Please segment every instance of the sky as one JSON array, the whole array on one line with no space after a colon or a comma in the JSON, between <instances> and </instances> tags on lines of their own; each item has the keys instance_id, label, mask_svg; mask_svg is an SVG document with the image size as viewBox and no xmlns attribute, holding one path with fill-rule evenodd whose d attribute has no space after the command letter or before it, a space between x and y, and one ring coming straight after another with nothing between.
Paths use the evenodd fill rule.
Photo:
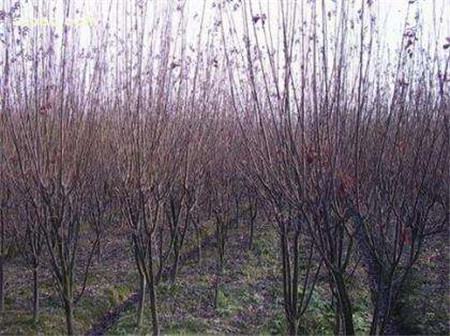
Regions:
<instances>
[{"instance_id":1,"label":"sky","mask_svg":"<svg viewBox=\"0 0 450 336\"><path fill-rule=\"evenodd\" d=\"M165 43L164 24L170 15L172 26L171 63L180 63L186 60L200 63L207 70L213 60L228 67L224 54L225 45L221 39L220 28L214 24L220 21L229 36L225 47L231 50L236 46L235 61L231 67L241 83L246 80L244 68L246 63L244 42L245 26L258 26L256 34L262 34L262 19L257 23L252 22L255 16L264 17L266 27L271 27L273 34L273 44L267 48L276 52L278 72L283 68L281 34L278 28L282 25L280 3L288 6L287 17L292 17L295 0L148 0L147 15L145 20L144 55L149 57L144 61L147 70L152 67L158 68L161 46ZM136 51L139 44L135 33L128 34L135 22L132 14L136 2L146 2L142 0L0 0L0 10L6 13L19 1L20 7L14 20L14 27L28 28L28 36L37 36L44 32L44 36L57 35L53 56L54 69L58 69L58 65L66 61L60 57L62 29L63 5L65 1L71 4L70 18L66 20L71 42L77 56L86 59L88 77L94 73L95 57L89 57L90 52L101 45L107 45L104 67L109 69L107 75L111 83L115 83L115 73L128 73L123 69L137 69L138 59ZM315 0L319 11L323 1L327 13L331 13L326 20L330 36L339 35L336 30L341 4L349 6L347 19L349 23L355 22L355 28L347 36L350 45L358 45L359 32L358 23L360 3L371 4L369 13L376 18L377 35L376 42L382 54L376 58L380 64L386 65L385 76L393 76L402 40L405 21L408 28L417 28L421 33L418 43L428 57L434 60L432 74L441 70L434 68L448 59L450 49L444 50L443 46L450 37L450 0ZM305 7L307 24L301 25L298 14L294 26L296 33L306 26L307 36L311 35L310 12L312 0L297 0L295 8ZM1 47L10 23L0 12L0 73L4 72L6 54ZM358 67L358 50L356 47L347 58L346 72L351 76L356 76ZM192 78L197 66L189 67L178 67L174 72L179 79L184 68L183 78ZM206 50L213 56L205 56L201 62L197 62L197 47L201 36L201 50ZM101 43L108 16L111 20L108 43ZM245 19L240 8L236 8L239 4L253 10ZM15 43L16 38L9 34L9 43L16 44L14 49L17 53L22 48ZM213 50L204 46L212 35ZM157 27L153 45L150 36L153 27ZM130 48L132 56L125 62L123 56ZM299 57L293 67L299 71L302 59ZM226 2L226 10L220 12L217 7ZM181 55L180 50L184 41L187 52ZM115 62L117 54L122 54L121 62ZM330 66L333 61L334 50L328 60ZM319 51L323 41L318 33ZM28 49L32 44L25 42L21 45ZM204 29L200 33L203 12ZM265 58L261 66L269 66ZM334 46L331 36L329 46ZM176 34L181 27L183 34ZM306 41L307 48L312 44ZM367 18L364 25L369 26ZM30 69L34 66L30 60ZM106 59L112 60L108 65ZM48 26L55 28L49 31Z\"/></svg>"},{"instance_id":2,"label":"sky","mask_svg":"<svg viewBox=\"0 0 450 336\"><path fill-rule=\"evenodd\" d=\"M401 37L400 33L406 16L410 17L410 22L414 22L414 17L418 14L427 34L433 33L433 9L435 8L436 21L442 18L441 31L438 36L442 39L450 35L450 0L364 0L373 3L381 29L380 34L384 35L387 44L391 46L398 44ZM112 13L117 8L123 17L124 6L133 1L127 0L71 0L75 7L86 8L85 12L81 11L74 18L68 21L68 25L78 29L82 43L88 44L92 28L98 27L98 23L104 21L107 15L109 3L113 3ZM21 0L22 6L22 17L16 20L19 25L33 27L45 25L61 25L61 11L63 0ZM224 0L184 0L187 11L188 23L187 38L195 41L199 28L199 24L203 6L205 6L205 19L209 20L216 15L216 4ZM277 20L277 16L279 0L244 0L245 3L251 3L255 9L260 6L265 9L266 14ZM36 15L30 7L38 2L47 4L56 9L54 18L48 19L49 12L43 11ZM170 4L175 12L182 2L178 0L149 0L149 14L152 15L153 3L158 3L160 7L165 4ZM341 0L325 0L326 7L330 9L339 4ZM17 0L2 0L5 10ZM299 0L299 2L307 3L311 0ZM343 0L353 4L354 0ZM239 0L231 0L230 3L237 2ZM239 24L239 20L235 21Z\"/></svg>"},{"instance_id":3,"label":"sky","mask_svg":"<svg viewBox=\"0 0 450 336\"><path fill-rule=\"evenodd\" d=\"M406 21L411 29L419 25L422 36L418 36L421 45L432 50L436 49L442 59L448 54L443 48L446 37L450 37L450 0L328 0L323 0L328 13L338 12L342 2L352 8L348 17L349 22L357 21L358 11L363 1L366 5L371 2L371 12L376 18L379 39L383 52L395 54L396 49L400 47L403 36L402 32ZM246 19L252 21L252 15L267 16L267 26L272 27L274 34L274 49L281 49L281 37L276 33L282 22L280 18L280 3L284 3L291 11L295 0L244 0L148 0L146 23L146 31L148 35L154 26L158 25L159 30L163 30L164 15L171 15L173 21L172 36L176 35L181 17L185 17L184 36L188 49L194 50L198 42L203 9L204 9L204 28L201 35L203 44L207 39L208 29L212 29L219 18L218 4L227 3L225 14L222 18L229 29L229 21L233 20L236 41L241 41L245 31L242 10L232 8L241 3L254 11ZM111 19L111 32L118 31L123 34L125 22L130 26L130 16L125 14L131 11L135 2L144 2L145 0L21 0L20 16L14 19L15 26L27 27L30 31L43 30L49 26L53 26L60 37L62 32L63 2L69 1L71 5L71 15L66 24L75 39L77 45L89 51L92 40L98 42L109 15ZM338 15L330 15L328 29L330 36L334 35ZM312 0L297 0L297 11L302 4L306 9L306 18L310 14L309 9ZM5 11L12 7L18 0L1 0L0 7ZM6 28L6 20L2 21L0 15L0 40ZM359 29L355 28L349 38L358 39ZM175 49L180 47L181 39L174 38ZM216 32L215 37L220 46L220 34ZM316 0L320 12L322 0ZM4 56L0 49L0 62ZM153 48L157 50L160 46L157 43ZM149 46L147 35L144 41ZM297 17L296 25L301 25ZM111 46L111 51L119 47ZM164 14L163 8L169 9ZM133 42L127 44L128 48Z\"/></svg>"}]
</instances>

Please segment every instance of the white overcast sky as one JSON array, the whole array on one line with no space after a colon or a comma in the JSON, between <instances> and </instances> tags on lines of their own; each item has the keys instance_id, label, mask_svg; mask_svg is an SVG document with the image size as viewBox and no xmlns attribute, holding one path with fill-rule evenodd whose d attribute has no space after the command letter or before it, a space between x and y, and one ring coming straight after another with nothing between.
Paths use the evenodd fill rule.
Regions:
<instances>
[{"instance_id":1,"label":"white overcast sky","mask_svg":"<svg viewBox=\"0 0 450 336\"><path fill-rule=\"evenodd\" d=\"M443 39L450 35L450 0L415 0L413 4L409 4L412 0L363 0L373 2L381 29L380 33L384 35L388 43L395 45L401 36L400 32L409 8L409 16L412 22L415 15L418 13L427 33L432 33L433 21L433 10L437 21L443 19L439 26L441 30L439 38ZM88 17L91 23L94 20L104 20L107 13L107 9L110 2L114 3L118 2L121 7L131 0L72 0L71 2L77 7L81 8L86 6L87 10L80 17L81 26ZM199 18L204 4L206 4L206 16L214 15L215 11L212 4L223 1L224 0L186 0L187 14L189 18L189 29L187 35L195 39L198 28ZM22 18L20 22L24 23L37 22L32 20L42 19L50 13L41 12L37 18L30 9L30 5L37 3L37 1L42 2L42 0L21 0L22 6ZM251 2L257 9L260 3L268 12L264 14L276 17L279 0L243 0L243 2ZM175 9L180 0L149 0L149 3L160 3L160 5L171 3ZM362 0L326 0L326 7L331 8L342 1L346 1L360 3ZM61 8L64 0L48 0L43 2L53 7ZM85 28L80 30L80 34L83 40L89 40L89 29ZM5 10L17 0L2 0ZM58 12L54 21L59 21L61 17ZM306 3L311 0L297 0ZM151 5L148 12L151 11ZM293 0L285 0L289 2Z\"/></svg>"},{"instance_id":2,"label":"white overcast sky","mask_svg":"<svg viewBox=\"0 0 450 336\"><path fill-rule=\"evenodd\" d=\"M446 38L450 36L450 0L325 0L326 11L339 8L343 1L354 9L348 20L357 16L356 11L360 6L362 1L372 3L372 10L376 18L380 41L385 44L382 51L391 50L395 51L400 46L405 19L412 28L418 21L422 34L420 44L425 48L430 47L432 51L437 45L438 57L445 57L447 51L442 48ZM16 25L27 26L31 29L39 29L43 19L47 19L52 24L58 25L61 32L62 24L62 10L64 1L70 1L72 9L72 26L79 25L73 28L74 34L82 46L89 46L91 39L98 40L101 29L105 24L108 13L108 7L112 8L113 25L122 26L126 16L126 8L133 8L134 2L146 0L21 0L21 18L16 19ZM182 13L176 9L181 3L185 3L184 13L186 20L186 26L185 37L188 45L196 46L200 24L200 19L203 7L205 8L205 23L207 27L211 27L218 14L217 8L214 4L226 2L231 9L233 3L241 2L248 6L251 4L256 14L265 14L269 25L275 28L281 24L278 16L280 0L148 0L148 8L146 24L148 21L147 33L151 30L154 17L160 17L162 12L158 9L168 6L172 7L174 26ZM243 33L242 12L238 10L230 14L235 17L234 21L238 36ZM17 0L0 0L0 7L7 11ZM312 0L297 0L297 4L303 4L308 9ZM332 36L334 26L331 22L328 30ZM5 20L0 25L0 34L1 29L5 30ZM316 0L318 9L321 7L321 0ZM40 9L36 12L33 8L38 3ZM277 44L277 37L274 33L275 49ZM284 3L292 4L292 0L284 0ZM352 38L357 38L358 28Z\"/></svg>"}]
</instances>

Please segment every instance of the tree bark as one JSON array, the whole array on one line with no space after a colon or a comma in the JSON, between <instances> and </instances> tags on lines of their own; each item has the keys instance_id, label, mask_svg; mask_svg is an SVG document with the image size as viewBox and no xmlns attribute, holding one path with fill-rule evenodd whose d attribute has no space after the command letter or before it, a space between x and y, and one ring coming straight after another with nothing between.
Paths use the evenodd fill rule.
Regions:
<instances>
[{"instance_id":1,"label":"tree bark","mask_svg":"<svg viewBox=\"0 0 450 336\"><path fill-rule=\"evenodd\" d=\"M249 248L250 250L253 249L254 232L254 221L252 218L250 222L250 226L249 243Z\"/></svg>"},{"instance_id":2,"label":"tree bark","mask_svg":"<svg viewBox=\"0 0 450 336\"><path fill-rule=\"evenodd\" d=\"M150 238L149 248L148 246L149 252L149 265L148 274L150 297L151 312L152 326L152 332L153 336L158 336L160 332L159 329L159 325L157 307L157 300L156 296L154 279L153 270L153 262L152 251L151 240Z\"/></svg>"},{"instance_id":3,"label":"tree bark","mask_svg":"<svg viewBox=\"0 0 450 336\"><path fill-rule=\"evenodd\" d=\"M175 253L174 258L171 275L171 282L174 283L175 283L178 271L179 260L179 256L180 254L179 249L176 249Z\"/></svg>"},{"instance_id":4,"label":"tree bark","mask_svg":"<svg viewBox=\"0 0 450 336\"><path fill-rule=\"evenodd\" d=\"M193 221L195 231L197 250L197 261L198 265L201 265L202 255L202 248L200 230L198 224L196 220Z\"/></svg>"},{"instance_id":5,"label":"tree bark","mask_svg":"<svg viewBox=\"0 0 450 336\"><path fill-rule=\"evenodd\" d=\"M371 326L370 335L396 335L400 334L397 323L392 318L391 314L389 314L393 303L388 304L389 298L389 294L386 288L388 287L383 279L383 273L384 271L371 248L368 235L364 227L363 219L356 213L354 213L355 236L359 251L361 252L363 264L367 275L370 286L373 306L374 306L374 311Z\"/></svg>"},{"instance_id":6,"label":"tree bark","mask_svg":"<svg viewBox=\"0 0 450 336\"><path fill-rule=\"evenodd\" d=\"M298 332L298 324L299 324L297 320L295 319L291 319L293 320L288 320L288 335L291 336L297 336Z\"/></svg>"},{"instance_id":7,"label":"tree bark","mask_svg":"<svg viewBox=\"0 0 450 336\"><path fill-rule=\"evenodd\" d=\"M180 252L181 247L179 243L179 233L177 232L175 233L174 248L174 256L171 273L171 282L174 283L175 283L176 278L178 269L179 258Z\"/></svg>"},{"instance_id":8,"label":"tree bark","mask_svg":"<svg viewBox=\"0 0 450 336\"><path fill-rule=\"evenodd\" d=\"M102 250L102 246L101 241L100 239L97 247L96 255L97 257L97 262L99 263L101 262Z\"/></svg>"},{"instance_id":9,"label":"tree bark","mask_svg":"<svg viewBox=\"0 0 450 336\"><path fill-rule=\"evenodd\" d=\"M4 258L3 253L4 252L0 251L0 313L3 313L4 311L5 299L5 293L4 288L5 290L4 281Z\"/></svg>"},{"instance_id":10,"label":"tree bark","mask_svg":"<svg viewBox=\"0 0 450 336\"><path fill-rule=\"evenodd\" d=\"M346 335L355 335L354 328L352 307L348 293L344 283L344 280L341 273L334 274L335 281L338 300L338 305L341 315L343 324L342 325L343 329L344 327L343 334Z\"/></svg>"},{"instance_id":11,"label":"tree bark","mask_svg":"<svg viewBox=\"0 0 450 336\"><path fill-rule=\"evenodd\" d=\"M250 229L249 236L249 250L253 249L254 236L255 222L257 216L258 210L258 203L256 199L252 200L252 199L253 198L249 197L249 218Z\"/></svg>"},{"instance_id":12,"label":"tree bark","mask_svg":"<svg viewBox=\"0 0 450 336\"><path fill-rule=\"evenodd\" d=\"M334 334L337 335L341 335L341 316L342 318L341 308L339 302L335 302L336 306L335 313L335 319Z\"/></svg>"},{"instance_id":13,"label":"tree bark","mask_svg":"<svg viewBox=\"0 0 450 336\"><path fill-rule=\"evenodd\" d=\"M142 327L144 313L145 303L146 283L146 279L143 273L139 275L140 285L140 289L138 306L137 317L136 325L138 329Z\"/></svg>"},{"instance_id":14,"label":"tree bark","mask_svg":"<svg viewBox=\"0 0 450 336\"><path fill-rule=\"evenodd\" d=\"M236 198L235 201L236 218L235 228L238 229L239 225L240 217L240 203L238 198Z\"/></svg>"},{"instance_id":15,"label":"tree bark","mask_svg":"<svg viewBox=\"0 0 450 336\"><path fill-rule=\"evenodd\" d=\"M181 253L184 243L187 231L190 218L190 217L189 213L187 213L185 218L184 225L180 234L177 229L177 238L175 242L174 243L174 258L172 270L171 274L173 284L176 280L179 266L179 261Z\"/></svg>"},{"instance_id":16,"label":"tree bark","mask_svg":"<svg viewBox=\"0 0 450 336\"><path fill-rule=\"evenodd\" d=\"M73 320L73 305L72 301L70 297L65 297L64 300L64 307L65 311L66 323L67 333L69 336L74 335Z\"/></svg>"},{"instance_id":17,"label":"tree bark","mask_svg":"<svg viewBox=\"0 0 450 336\"><path fill-rule=\"evenodd\" d=\"M38 268L36 265L33 269L33 322L37 324L39 317L39 285L38 272Z\"/></svg>"},{"instance_id":18,"label":"tree bark","mask_svg":"<svg viewBox=\"0 0 450 336\"><path fill-rule=\"evenodd\" d=\"M5 293L4 274L5 252L5 229L4 218L3 209L0 208L0 223L1 227L0 234L0 313L4 313L5 303Z\"/></svg>"},{"instance_id":19,"label":"tree bark","mask_svg":"<svg viewBox=\"0 0 450 336\"><path fill-rule=\"evenodd\" d=\"M214 285L214 309L217 309L218 307L218 302L219 286L219 281L218 276L215 280Z\"/></svg>"}]
</instances>

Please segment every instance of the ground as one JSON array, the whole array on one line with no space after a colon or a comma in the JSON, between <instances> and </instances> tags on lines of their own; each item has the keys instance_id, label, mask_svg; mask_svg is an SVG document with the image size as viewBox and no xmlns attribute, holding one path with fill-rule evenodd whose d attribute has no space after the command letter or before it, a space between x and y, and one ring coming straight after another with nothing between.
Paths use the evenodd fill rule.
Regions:
<instances>
[{"instance_id":1,"label":"ground","mask_svg":"<svg viewBox=\"0 0 450 336\"><path fill-rule=\"evenodd\" d=\"M231 231L226 251L226 262L224 274L219 280L218 307L214 307L215 264L214 244L204 249L200 265L193 254L180 270L176 282L165 281L157 287L160 323L163 334L284 334L286 330L284 319L277 239L275 229L268 224L259 228L253 249L249 249L246 229L242 226ZM113 237L106 244L102 260L93 267L85 294L77 306L75 314L77 334L85 334L107 312L114 309L134 293L137 286L137 279L129 245L118 237ZM51 276L45 273L41 283L42 311L39 323L34 325L28 308L31 300L30 273L21 264L14 264L8 275L8 292L6 312L1 319L0 335L63 334L65 329L63 312L51 286ZM411 294L405 300L408 308L401 312L407 318L412 334L445 334L448 316L448 297L445 286L446 280L442 272L443 262L435 246L428 249L415 271L415 282L411 283ZM314 293L309 308L301 321L300 330L302 334L332 335L334 317L325 276L321 276ZM358 334L367 334L370 308L368 293L361 273L351 285L355 325ZM146 311L145 323L140 331L135 328L136 305L131 305L118 313L118 318L107 331L107 335L120 335L142 333L151 333L150 312Z\"/></svg>"}]
</instances>

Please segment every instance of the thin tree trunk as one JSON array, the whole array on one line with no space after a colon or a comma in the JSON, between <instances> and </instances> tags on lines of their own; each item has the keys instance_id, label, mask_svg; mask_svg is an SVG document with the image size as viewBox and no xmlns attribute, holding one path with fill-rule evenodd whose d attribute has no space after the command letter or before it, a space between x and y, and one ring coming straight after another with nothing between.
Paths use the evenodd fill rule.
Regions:
<instances>
[{"instance_id":1,"label":"thin tree trunk","mask_svg":"<svg viewBox=\"0 0 450 336\"><path fill-rule=\"evenodd\" d=\"M382 275L383 270L379 262L376 258L369 243L369 238L364 229L363 220L359 214L354 213L354 218L355 236L358 248L362 254L363 265L367 275L371 290L372 301L374 309L370 331L370 335L375 335L386 334L390 335L399 334L397 323L388 314L389 309L387 302L389 294L387 293L385 284Z\"/></svg>"},{"instance_id":2,"label":"thin tree trunk","mask_svg":"<svg viewBox=\"0 0 450 336\"><path fill-rule=\"evenodd\" d=\"M287 237L285 232L282 232L281 237L282 262L283 280L283 287L284 301L285 315L287 323L288 329L288 335L297 336L298 322L296 318L295 313L297 309L296 304L294 306L293 295L293 287L292 289L293 282L292 275L290 268L290 259L288 247Z\"/></svg>"},{"instance_id":3,"label":"thin tree trunk","mask_svg":"<svg viewBox=\"0 0 450 336\"><path fill-rule=\"evenodd\" d=\"M158 264L158 270L155 278L155 282L158 283L161 281L163 270L163 265L160 261Z\"/></svg>"},{"instance_id":4,"label":"thin tree trunk","mask_svg":"<svg viewBox=\"0 0 450 336\"><path fill-rule=\"evenodd\" d=\"M250 250L253 249L254 232L254 221L255 220L251 219L250 223L250 227L249 244L249 248Z\"/></svg>"},{"instance_id":5,"label":"thin tree trunk","mask_svg":"<svg viewBox=\"0 0 450 336\"><path fill-rule=\"evenodd\" d=\"M177 273L178 269L179 259L181 246L177 246L174 250L174 259L172 267L171 277L171 281L173 284L176 280Z\"/></svg>"},{"instance_id":6,"label":"thin tree trunk","mask_svg":"<svg viewBox=\"0 0 450 336\"><path fill-rule=\"evenodd\" d=\"M197 221L195 220L194 219L194 224L196 240L197 250L197 261L198 265L201 265L201 260L202 252L200 232Z\"/></svg>"},{"instance_id":7,"label":"thin tree trunk","mask_svg":"<svg viewBox=\"0 0 450 336\"><path fill-rule=\"evenodd\" d=\"M0 313L3 313L4 311L5 298L4 283L4 258L3 253L4 252L0 251Z\"/></svg>"},{"instance_id":8,"label":"thin tree trunk","mask_svg":"<svg viewBox=\"0 0 450 336\"><path fill-rule=\"evenodd\" d=\"M73 320L73 305L72 300L70 297L66 297L64 300L64 307L65 311L66 323L67 332L69 336L74 335Z\"/></svg>"},{"instance_id":9,"label":"thin tree trunk","mask_svg":"<svg viewBox=\"0 0 450 336\"><path fill-rule=\"evenodd\" d=\"M177 231L177 238L174 245L174 258L171 275L172 277L173 284L176 280L177 275L179 266L179 261L181 253L181 251L183 247L186 235L189 221L189 214L187 214L185 219L184 226L182 229L181 233Z\"/></svg>"},{"instance_id":10,"label":"thin tree trunk","mask_svg":"<svg viewBox=\"0 0 450 336\"><path fill-rule=\"evenodd\" d=\"M157 299L155 289L154 277L153 272L153 261L152 250L151 239L150 237L148 248L149 254L148 275L147 273L148 278L150 295L151 315L152 323L152 331L153 336L159 336L159 325L157 307Z\"/></svg>"},{"instance_id":11,"label":"thin tree trunk","mask_svg":"<svg viewBox=\"0 0 450 336\"><path fill-rule=\"evenodd\" d=\"M38 267L34 265L33 272L33 322L37 324L39 317L39 286L38 271Z\"/></svg>"},{"instance_id":12,"label":"thin tree trunk","mask_svg":"<svg viewBox=\"0 0 450 336\"><path fill-rule=\"evenodd\" d=\"M97 247L96 255L97 257L97 262L99 263L101 262L102 250L102 246L101 241L100 239Z\"/></svg>"},{"instance_id":13,"label":"thin tree trunk","mask_svg":"<svg viewBox=\"0 0 450 336\"><path fill-rule=\"evenodd\" d=\"M158 260L157 272L156 279L156 283L160 282L163 270L164 259L163 246L163 226L160 226L159 230L158 231L158 244L157 248Z\"/></svg>"},{"instance_id":14,"label":"thin tree trunk","mask_svg":"<svg viewBox=\"0 0 450 336\"><path fill-rule=\"evenodd\" d=\"M377 280L380 282L379 290L377 296L378 307L376 323L374 323L374 334L381 335L398 335L402 333L399 329L397 321L393 318L392 313L393 308L396 307L396 303L390 302L389 298L390 294L386 287L388 287L381 278Z\"/></svg>"},{"instance_id":15,"label":"thin tree trunk","mask_svg":"<svg viewBox=\"0 0 450 336\"><path fill-rule=\"evenodd\" d=\"M1 227L0 236L0 313L4 313L5 303L5 293L4 274L5 252L5 237L4 216L3 211L0 207L0 223Z\"/></svg>"},{"instance_id":16,"label":"thin tree trunk","mask_svg":"<svg viewBox=\"0 0 450 336\"><path fill-rule=\"evenodd\" d=\"M249 250L253 249L254 236L255 222L257 216L258 210L258 203L256 199L253 202L251 197L249 197L249 213L250 225L249 244Z\"/></svg>"},{"instance_id":17,"label":"thin tree trunk","mask_svg":"<svg viewBox=\"0 0 450 336\"><path fill-rule=\"evenodd\" d=\"M216 276L214 280L214 309L218 309L218 300L221 282L224 269L224 266L223 257L219 250L218 253L216 263Z\"/></svg>"},{"instance_id":18,"label":"thin tree trunk","mask_svg":"<svg viewBox=\"0 0 450 336\"><path fill-rule=\"evenodd\" d=\"M239 201L237 198L235 201L236 217L236 222L235 227L237 230L239 226L240 214L240 210Z\"/></svg>"},{"instance_id":19,"label":"thin tree trunk","mask_svg":"<svg viewBox=\"0 0 450 336\"><path fill-rule=\"evenodd\" d=\"M214 309L217 309L218 307L218 301L219 285L219 277L217 276L214 283Z\"/></svg>"},{"instance_id":20,"label":"thin tree trunk","mask_svg":"<svg viewBox=\"0 0 450 336\"><path fill-rule=\"evenodd\" d=\"M339 302L335 302L336 306L335 315L335 321L334 334L337 335L341 335L341 315L342 317L341 308Z\"/></svg>"},{"instance_id":21,"label":"thin tree trunk","mask_svg":"<svg viewBox=\"0 0 450 336\"><path fill-rule=\"evenodd\" d=\"M177 268L179 253L179 236L178 225L177 227L176 225L174 234L173 247L174 257L172 266L170 274L170 279L172 283L174 283L176 278Z\"/></svg>"},{"instance_id":22,"label":"thin tree trunk","mask_svg":"<svg viewBox=\"0 0 450 336\"><path fill-rule=\"evenodd\" d=\"M142 327L144 313L145 303L146 283L146 279L143 273L139 275L140 285L139 300L138 305L137 318L136 325L138 329Z\"/></svg>"},{"instance_id":23,"label":"thin tree trunk","mask_svg":"<svg viewBox=\"0 0 450 336\"><path fill-rule=\"evenodd\" d=\"M295 318L293 319L288 321L288 335L291 336L297 336L298 332L298 322Z\"/></svg>"},{"instance_id":24,"label":"thin tree trunk","mask_svg":"<svg viewBox=\"0 0 450 336\"><path fill-rule=\"evenodd\" d=\"M336 288L338 299L338 306L341 313L344 330L344 335L353 335L355 334L354 330L353 315L350 299L341 274L335 274L334 276L336 284Z\"/></svg>"}]
</instances>

